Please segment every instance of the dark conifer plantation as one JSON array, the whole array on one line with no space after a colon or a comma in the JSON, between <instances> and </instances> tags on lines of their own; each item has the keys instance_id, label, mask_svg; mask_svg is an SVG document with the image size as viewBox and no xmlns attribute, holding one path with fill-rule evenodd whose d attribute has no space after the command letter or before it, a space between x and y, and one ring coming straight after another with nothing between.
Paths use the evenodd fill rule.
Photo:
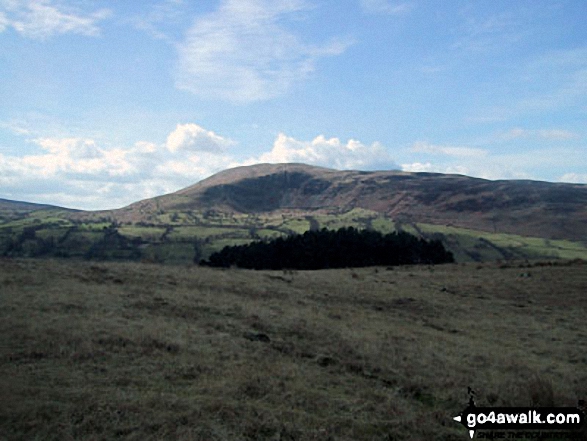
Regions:
<instances>
[{"instance_id":1,"label":"dark conifer plantation","mask_svg":"<svg viewBox=\"0 0 587 441\"><path fill-rule=\"evenodd\" d=\"M312 270L330 268L359 267L382 265L427 264L454 263L453 255L445 249L441 242L437 240L427 241L404 232L384 235L375 231L360 230L350 227L334 231L324 229L317 231L308 231L303 234L266 241L261 241L239 246L227 246L220 251L211 255L208 261L201 261L200 264L216 267L229 267L234 265L238 267L252 269L301 269Z\"/></svg>"}]
</instances>

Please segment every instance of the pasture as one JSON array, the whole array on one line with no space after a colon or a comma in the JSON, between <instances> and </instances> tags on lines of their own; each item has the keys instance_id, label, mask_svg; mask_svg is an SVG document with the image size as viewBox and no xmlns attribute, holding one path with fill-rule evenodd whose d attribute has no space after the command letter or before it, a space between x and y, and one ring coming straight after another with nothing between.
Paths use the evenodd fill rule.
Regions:
<instances>
[{"instance_id":1,"label":"pasture","mask_svg":"<svg viewBox=\"0 0 587 441\"><path fill-rule=\"evenodd\" d=\"M0 256L45 258L64 257L117 261L128 260L175 264L189 264L205 259L225 246L241 245L257 240L267 240L324 228L334 230L346 227L375 230L385 234L402 231L427 239L439 239L452 254L457 262L485 262L503 260L587 259L587 242L560 240L484 231L445 225L436 225L396 219L377 212L358 208L342 213L336 211L318 210L307 212L297 210L251 214L223 213L212 210L200 211L156 211L140 221L119 213L117 220L110 212L68 212L56 210L42 210L31 213L9 212L3 213L0 206Z\"/></svg>"}]
</instances>

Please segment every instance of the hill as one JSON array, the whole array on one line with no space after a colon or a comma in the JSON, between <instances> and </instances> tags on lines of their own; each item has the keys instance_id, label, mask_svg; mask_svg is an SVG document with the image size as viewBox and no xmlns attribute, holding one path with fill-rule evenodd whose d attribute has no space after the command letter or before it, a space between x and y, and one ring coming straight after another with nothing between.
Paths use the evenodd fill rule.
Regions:
<instances>
[{"instance_id":1,"label":"hill","mask_svg":"<svg viewBox=\"0 0 587 441\"><path fill-rule=\"evenodd\" d=\"M18 210L16 202L9 202L0 223L0 255L81 257L97 259L139 259L160 262L187 263L204 259L227 245L241 245L255 240L276 238L323 228L334 229L350 226L361 229L372 229L385 233L406 231L426 239L439 239L459 262L522 259L587 258L587 185L553 183L534 181L493 181L457 175L392 171L340 171L300 164L261 164L226 170L177 192L137 202L121 209L90 212L65 210L54 207L21 205L27 210Z\"/></svg>"},{"instance_id":2,"label":"hill","mask_svg":"<svg viewBox=\"0 0 587 441\"><path fill-rule=\"evenodd\" d=\"M68 211L72 212L76 210L70 210L63 208L46 204L41 204L10 200L0 198L0 222L21 218L37 211L45 211L45 212L54 210L63 211Z\"/></svg>"},{"instance_id":3,"label":"hill","mask_svg":"<svg viewBox=\"0 0 587 441\"><path fill-rule=\"evenodd\" d=\"M358 208L374 211L401 221L453 226L489 232L497 232L554 239L582 240L587 237L587 185L521 180L505 180L493 181L465 176L430 173L413 173L394 171L339 171L300 164L261 164L227 170L175 193L140 202L111 213L119 219L139 218L159 210L214 210L220 212L256 214L281 211L313 212L320 210L342 213Z\"/></svg>"},{"instance_id":4,"label":"hill","mask_svg":"<svg viewBox=\"0 0 587 441\"><path fill-rule=\"evenodd\" d=\"M53 209L59 209L60 207L45 204L41 204L25 202L9 200L0 198L0 211L6 211L17 210L30 212L38 210Z\"/></svg>"}]
</instances>

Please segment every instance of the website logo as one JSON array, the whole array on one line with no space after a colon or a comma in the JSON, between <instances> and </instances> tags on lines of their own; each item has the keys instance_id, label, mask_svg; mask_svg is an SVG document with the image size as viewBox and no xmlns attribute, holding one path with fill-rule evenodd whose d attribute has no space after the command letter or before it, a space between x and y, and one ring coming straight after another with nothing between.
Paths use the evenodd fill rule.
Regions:
<instances>
[{"instance_id":1,"label":"website logo","mask_svg":"<svg viewBox=\"0 0 587 441\"><path fill-rule=\"evenodd\" d=\"M573 432L577 433L585 423L587 417L581 408L584 401L579 402L579 407L477 407L474 400L474 393L469 387L469 402L467 407L458 415L453 418L456 422L461 423L468 431L470 438L473 439L477 430L508 431L565 431L569 432L569 438L579 438L572 436ZM505 436L493 436L490 438L508 438Z\"/></svg>"}]
</instances>

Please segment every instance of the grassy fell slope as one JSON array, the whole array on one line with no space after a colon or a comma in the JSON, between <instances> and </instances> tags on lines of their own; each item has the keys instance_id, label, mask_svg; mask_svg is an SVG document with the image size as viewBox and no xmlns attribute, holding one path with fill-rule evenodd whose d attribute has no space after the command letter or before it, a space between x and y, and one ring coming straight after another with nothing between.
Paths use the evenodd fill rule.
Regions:
<instances>
[{"instance_id":1,"label":"grassy fell slope","mask_svg":"<svg viewBox=\"0 0 587 441\"><path fill-rule=\"evenodd\" d=\"M8 212L13 210L18 211L27 212L31 212L40 210L53 209L65 209L58 207L50 205L25 202L9 200L0 198L0 211L4 212Z\"/></svg>"},{"instance_id":2,"label":"grassy fell slope","mask_svg":"<svg viewBox=\"0 0 587 441\"><path fill-rule=\"evenodd\" d=\"M260 164L227 170L175 193L139 202L112 213L119 220L135 220L163 210L214 210L227 213L263 213L295 210L308 213L319 210L342 213L358 208L374 211L400 221L452 226L477 230L540 237L550 239L584 240L587 235L587 185L515 180L492 181L459 175L446 175L434 173L411 173L395 171L340 171L300 164Z\"/></svg>"},{"instance_id":3,"label":"grassy fell slope","mask_svg":"<svg viewBox=\"0 0 587 441\"><path fill-rule=\"evenodd\" d=\"M403 222L414 222L471 229L480 231L565 240L582 241L587 237L587 185L515 180L492 181L459 175L446 175L435 173L412 173L396 171L340 171L300 164L260 164L226 170L178 192L138 202L122 209L107 213L121 222L150 221L163 211L185 212L210 210L225 213L268 214L295 210L307 215L319 210L335 213L343 213L357 208L373 211Z\"/></svg>"},{"instance_id":4,"label":"grassy fell slope","mask_svg":"<svg viewBox=\"0 0 587 441\"><path fill-rule=\"evenodd\" d=\"M584 325L587 273L582 262L545 266L452 265L307 272L280 272L171 267L129 263L125 264L3 259L0 266L0 386L0 439L154 440L159 439L198 440L461 440L467 436L464 428L451 420L467 403L467 385L476 390L478 406L572 406L587 395L587 336Z\"/></svg>"},{"instance_id":5,"label":"grassy fell slope","mask_svg":"<svg viewBox=\"0 0 587 441\"><path fill-rule=\"evenodd\" d=\"M520 259L587 258L587 186L527 181L490 181L462 176L425 173L340 171L300 164L262 164L226 170L178 192L138 202L121 209L92 212L58 210L49 208L23 212L12 210L10 216L3 216L0 202L0 255L12 256L85 257L108 259L124 256L156 262L187 263L207 257L222 246L240 244L261 238L277 237L323 227L334 229L348 226L376 229L385 233L401 229L427 238L440 239L460 262ZM116 238L120 251L105 253L113 231L127 239Z\"/></svg>"}]
</instances>

